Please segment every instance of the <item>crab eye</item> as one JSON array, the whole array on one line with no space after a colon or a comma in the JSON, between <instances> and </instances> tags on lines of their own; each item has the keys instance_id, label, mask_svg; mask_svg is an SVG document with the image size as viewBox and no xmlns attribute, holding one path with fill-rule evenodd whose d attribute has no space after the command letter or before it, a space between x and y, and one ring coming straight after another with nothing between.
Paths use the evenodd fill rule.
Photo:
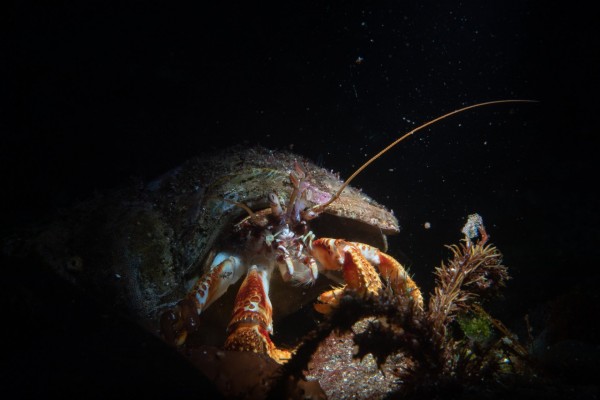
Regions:
<instances>
[{"instance_id":1,"label":"crab eye","mask_svg":"<svg viewBox=\"0 0 600 400\"><path fill-rule=\"evenodd\" d=\"M273 193L269 193L268 198L270 205L271 211L275 216L279 216L283 214L283 210L280 203L279 198L276 193L272 192Z\"/></svg>"},{"instance_id":2,"label":"crab eye","mask_svg":"<svg viewBox=\"0 0 600 400\"><path fill-rule=\"evenodd\" d=\"M319 215L319 214L314 211L310 208L306 208L308 209L302 210L300 214L303 220L308 221L313 219Z\"/></svg>"}]
</instances>

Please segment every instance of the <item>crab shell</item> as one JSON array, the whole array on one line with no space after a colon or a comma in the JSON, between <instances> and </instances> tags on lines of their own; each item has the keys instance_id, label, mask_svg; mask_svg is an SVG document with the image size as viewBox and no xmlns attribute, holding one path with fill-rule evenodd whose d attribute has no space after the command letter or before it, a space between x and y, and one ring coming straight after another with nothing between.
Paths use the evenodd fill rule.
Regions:
<instances>
[{"instance_id":1,"label":"crab shell","mask_svg":"<svg viewBox=\"0 0 600 400\"><path fill-rule=\"evenodd\" d=\"M184 296L193 277L201 274L219 249L228 246L235 223L246 216L246 212L232 202L244 203L254 210L268 207L268 193L275 192L286 202L291 192L290 173L298 164L308 177L307 206L325 203L344 183L333 173L317 166L298 155L259 148L233 148L210 156L193 159L146 185L120 189L77 205L48 226L38 230L32 239L27 239L24 248L32 250L61 275L103 302L125 312L155 333L160 312ZM311 222L311 229L321 236L337 237L371 244L386 250L386 234L398 233L398 222L394 215L363 193L347 186L340 198L327 207L326 212ZM302 300L294 299L286 289L285 296L277 296L277 281L271 289L275 316L285 315L314 297L305 293ZM232 311L223 312L228 320Z\"/></svg>"}]
</instances>

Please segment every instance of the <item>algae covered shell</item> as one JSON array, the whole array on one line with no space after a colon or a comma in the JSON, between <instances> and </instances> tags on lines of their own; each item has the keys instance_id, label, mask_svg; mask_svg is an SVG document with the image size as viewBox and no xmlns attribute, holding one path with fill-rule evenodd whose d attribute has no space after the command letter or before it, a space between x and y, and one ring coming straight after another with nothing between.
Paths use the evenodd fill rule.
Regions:
<instances>
[{"instance_id":1,"label":"algae covered shell","mask_svg":"<svg viewBox=\"0 0 600 400\"><path fill-rule=\"evenodd\" d=\"M154 331L160 310L184 297L190 277L200 274L216 251L227 245L234 223L245 216L245 211L232 202L244 203L254 210L268 207L268 193L275 192L285 201L291 192L290 173L298 166L307 174L307 205L324 203L337 191L343 182L332 172L317 166L303 157L290 153L257 148L233 148L215 154L198 157L146 184L118 189L83 202L64 212L54 221L23 240L21 248L28 252L34 252L62 276L104 302L121 310ZM339 198L329 206L323 214L310 223L316 234L361 241L385 248L385 235L399 232L397 219L389 211L355 188L347 187ZM273 303L276 308L280 303L274 293Z\"/></svg>"}]
</instances>

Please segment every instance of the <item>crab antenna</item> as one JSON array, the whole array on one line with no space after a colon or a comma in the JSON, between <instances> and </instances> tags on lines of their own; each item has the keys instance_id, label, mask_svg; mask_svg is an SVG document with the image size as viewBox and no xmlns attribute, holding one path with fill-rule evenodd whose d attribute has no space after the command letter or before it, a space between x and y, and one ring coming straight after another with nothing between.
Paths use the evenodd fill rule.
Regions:
<instances>
[{"instance_id":1,"label":"crab antenna","mask_svg":"<svg viewBox=\"0 0 600 400\"><path fill-rule=\"evenodd\" d=\"M514 99L508 99L506 100L498 100L479 103L467 106L447 113L427 122L408 132L394 141L374 156L367 161L354 172L342 185L332 198L325 203L313 207L321 211L335 201L354 178L368 166L396 145L415 133L441 120L470 109L491 105L505 103L532 103L539 102L536 100Z\"/></svg>"},{"instance_id":2,"label":"crab antenna","mask_svg":"<svg viewBox=\"0 0 600 400\"><path fill-rule=\"evenodd\" d=\"M246 204L239 202L233 201L225 198L221 199L226 202L234 205L241 208L246 211L249 215L250 219L252 220L256 219L256 213L253 212Z\"/></svg>"}]
</instances>

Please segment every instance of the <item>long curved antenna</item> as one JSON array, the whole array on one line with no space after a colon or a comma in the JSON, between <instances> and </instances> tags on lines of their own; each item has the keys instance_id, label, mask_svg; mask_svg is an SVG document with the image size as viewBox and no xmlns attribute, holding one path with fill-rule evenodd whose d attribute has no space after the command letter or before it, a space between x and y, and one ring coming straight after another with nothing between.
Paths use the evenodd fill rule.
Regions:
<instances>
[{"instance_id":1,"label":"long curved antenna","mask_svg":"<svg viewBox=\"0 0 600 400\"><path fill-rule=\"evenodd\" d=\"M491 105L505 103L532 103L539 102L536 100L514 99L509 99L505 100L498 100L479 103L461 108L447 113L427 122L408 132L394 141L362 165L346 180L331 199L325 203L311 207L311 211L318 214L324 210L325 208L338 199L342 192L356 176L372 163L396 145L415 133L439 121L459 113L475 108Z\"/></svg>"}]
</instances>

